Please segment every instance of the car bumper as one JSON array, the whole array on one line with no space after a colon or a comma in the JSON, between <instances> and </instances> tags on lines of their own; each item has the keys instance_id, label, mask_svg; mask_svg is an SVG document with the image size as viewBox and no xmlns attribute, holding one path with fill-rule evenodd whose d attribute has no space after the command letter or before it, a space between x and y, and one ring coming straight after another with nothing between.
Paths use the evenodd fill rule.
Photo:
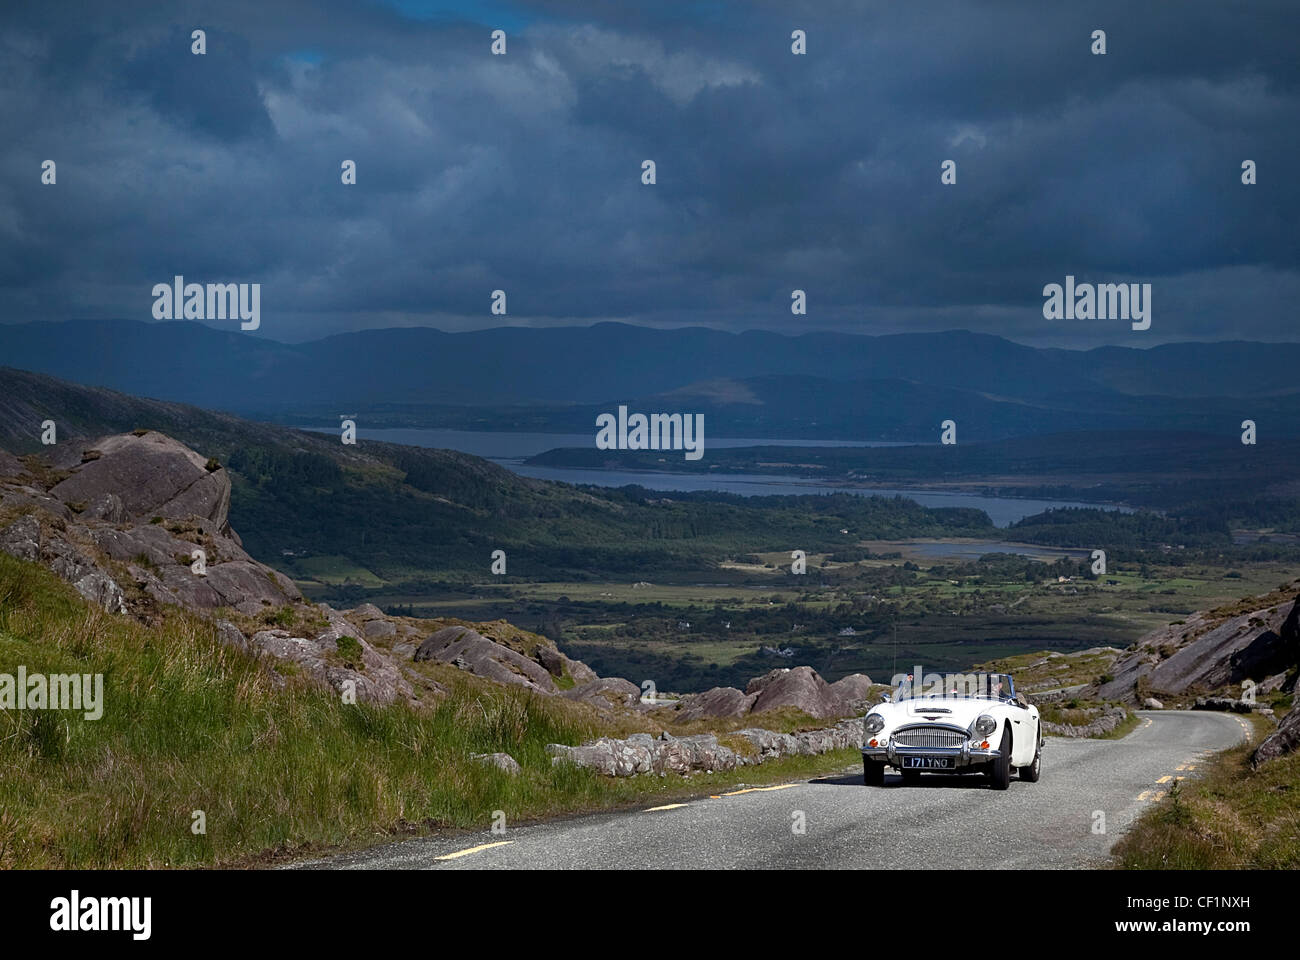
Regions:
<instances>
[{"instance_id":1,"label":"car bumper","mask_svg":"<svg viewBox=\"0 0 1300 960\"><path fill-rule=\"evenodd\" d=\"M863 746L861 750L864 759L882 762L899 769L915 769L925 771L926 767L905 766L904 758L918 757L925 758L949 758L952 762L951 767L931 768L934 772L965 769L986 764L1000 757L1000 750L993 748L981 748L967 743L957 747L915 747L898 745L891 739L886 745L875 747Z\"/></svg>"}]
</instances>

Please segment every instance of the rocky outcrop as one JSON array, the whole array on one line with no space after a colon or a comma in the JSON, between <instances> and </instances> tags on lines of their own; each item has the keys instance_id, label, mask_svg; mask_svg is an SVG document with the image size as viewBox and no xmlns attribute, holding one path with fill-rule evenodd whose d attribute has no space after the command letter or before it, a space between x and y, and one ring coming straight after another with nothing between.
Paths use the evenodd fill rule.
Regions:
<instances>
[{"instance_id":1,"label":"rocky outcrop","mask_svg":"<svg viewBox=\"0 0 1300 960\"><path fill-rule=\"evenodd\" d=\"M454 665L473 674L502 684L519 685L545 693L556 693L557 689L551 674L537 662L503 644L487 639L475 630L462 626L449 626L437 631L422 642L414 653L414 661L431 660Z\"/></svg>"},{"instance_id":2,"label":"rocky outcrop","mask_svg":"<svg viewBox=\"0 0 1300 960\"><path fill-rule=\"evenodd\" d=\"M1136 649L1115 662L1112 679L1093 688L1096 698L1137 701L1139 680L1150 692L1178 695L1195 688L1214 690L1237 685L1248 679L1260 679L1300 662L1300 605L1294 599L1273 603L1219 620L1208 611L1189 616L1185 622L1164 626L1140 638Z\"/></svg>"},{"instance_id":3,"label":"rocky outcrop","mask_svg":"<svg viewBox=\"0 0 1300 960\"><path fill-rule=\"evenodd\" d=\"M870 678L855 673L830 685L810 666L778 668L750 680L744 692L732 687L715 687L703 693L685 696L673 707L684 721L712 717L737 717L787 707L794 707L818 719L840 717L862 711L868 705Z\"/></svg>"},{"instance_id":4,"label":"rocky outcrop","mask_svg":"<svg viewBox=\"0 0 1300 960\"><path fill-rule=\"evenodd\" d=\"M1270 761L1296 752L1300 747L1300 709L1292 709L1282 720L1276 730L1259 745L1252 758L1252 764L1255 769Z\"/></svg>"},{"instance_id":5,"label":"rocky outcrop","mask_svg":"<svg viewBox=\"0 0 1300 960\"><path fill-rule=\"evenodd\" d=\"M641 691L631 682L621 678L602 678L593 680L562 692L564 698L602 708L615 707L634 707L641 699Z\"/></svg>"},{"instance_id":6,"label":"rocky outcrop","mask_svg":"<svg viewBox=\"0 0 1300 960\"><path fill-rule=\"evenodd\" d=\"M746 689L746 694L758 694L750 712L757 713L787 706L796 708L813 717L821 719L844 715L848 709L846 703L835 694L825 680L809 666L776 669L750 681Z\"/></svg>"},{"instance_id":7,"label":"rocky outcrop","mask_svg":"<svg viewBox=\"0 0 1300 960\"><path fill-rule=\"evenodd\" d=\"M688 695L680 699L674 707L683 721L691 721L704 718L722 718L742 716L749 713L757 698L757 694L751 695L732 687L716 687L702 693Z\"/></svg>"},{"instance_id":8,"label":"rocky outcrop","mask_svg":"<svg viewBox=\"0 0 1300 960\"><path fill-rule=\"evenodd\" d=\"M567 762L610 776L622 777L643 774L689 774L697 772L711 772L758 764L770 759L796 755L813 755L861 745L863 733L861 719L844 720L830 728L793 734L784 734L757 728L741 730L730 736L743 740L749 749L737 750L721 743L714 733L677 738L663 732L657 738L647 734L635 734L623 740L604 738L577 747L551 743L547 748L553 764Z\"/></svg>"},{"instance_id":9,"label":"rocky outcrop","mask_svg":"<svg viewBox=\"0 0 1300 960\"><path fill-rule=\"evenodd\" d=\"M263 659L277 685L287 685L291 674L361 702L421 702L423 694L443 695L447 690L415 663L443 663L483 679L585 704L605 715L618 710L648 711L663 708L641 702L641 690L623 678L599 678L589 666L564 654L550 642L502 621L472 625L454 622L434 629L408 618L392 617L368 602L346 612L307 604L289 578L249 556L228 521L232 482L221 464L162 434L142 429L133 433L59 443L24 461L0 450L0 551L46 566L103 609L157 623L171 606L211 618L218 642ZM810 667L774 670L752 681L745 692L723 687L679 701L682 719L742 715L793 706L818 719L845 716L865 697L870 680L858 674L829 685ZM689 740L675 749L707 762L727 763L727 749Z\"/></svg>"},{"instance_id":10,"label":"rocky outcrop","mask_svg":"<svg viewBox=\"0 0 1300 960\"><path fill-rule=\"evenodd\" d=\"M278 661L291 662L312 679L337 691L346 698L350 695L355 703L361 701L385 704L401 699L413 702L417 699L410 684L390 658L381 654L363 640L353 640L350 649L361 653L340 654L337 632L328 630L314 638L297 637L284 630L274 629L256 632L249 642L254 651Z\"/></svg>"},{"instance_id":11,"label":"rocky outcrop","mask_svg":"<svg viewBox=\"0 0 1300 960\"><path fill-rule=\"evenodd\" d=\"M869 676L862 674L851 674L829 684L829 692L836 700L851 706L856 710L869 706L872 699L872 691L873 683Z\"/></svg>"},{"instance_id":12,"label":"rocky outcrop","mask_svg":"<svg viewBox=\"0 0 1300 960\"><path fill-rule=\"evenodd\" d=\"M117 497L126 513L136 517L174 519L198 517L217 527L224 536L230 534L227 521L231 489L229 478L220 466L171 438L152 430L139 435L129 434L107 437L83 448L81 463L74 468L72 474L48 492L65 503L80 502L89 504L107 495Z\"/></svg>"}]
</instances>

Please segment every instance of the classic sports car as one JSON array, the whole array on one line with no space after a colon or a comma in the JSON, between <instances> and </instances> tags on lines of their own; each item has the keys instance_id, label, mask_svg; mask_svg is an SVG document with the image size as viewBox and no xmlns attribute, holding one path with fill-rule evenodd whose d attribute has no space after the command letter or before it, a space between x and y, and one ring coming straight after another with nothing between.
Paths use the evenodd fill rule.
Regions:
<instances>
[{"instance_id":1,"label":"classic sports car","mask_svg":"<svg viewBox=\"0 0 1300 960\"><path fill-rule=\"evenodd\" d=\"M900 771L905 783L915 783L923 772L945 774L983 773L995 789L1008 789L1013 767L1022 781L1037 782L1041 771L1042 733L1038 709L1016 694L1011 676L1004 674L964 675L964 684L945 683L942 689L922 695L909 679L900 684L893 695L871 709L864 720L863 764L865 785L882 786L887 765Z\"/></svg>"}]
</instances>

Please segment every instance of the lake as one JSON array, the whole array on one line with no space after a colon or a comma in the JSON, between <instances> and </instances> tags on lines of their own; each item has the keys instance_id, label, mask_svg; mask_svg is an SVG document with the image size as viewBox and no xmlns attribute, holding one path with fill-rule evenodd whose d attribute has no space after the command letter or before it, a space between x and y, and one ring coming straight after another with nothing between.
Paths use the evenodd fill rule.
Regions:
<instances>
[{"instance_id":1,"label":"lake","mask_svg":"<svg viewBox=\"0 0 1300 960\"><path fill-rule=\"evenodd\" d=\"M986 496L981 494L897 488L887 489L830 484L811 478L757 474L729 474L717 476L614 470L599 470L526 465L521 461L553 448L592 446L595 434L499 432L424 428L396 428L359 430L357 438L441 449L451 449L485 458L523 476L566 483L616 487L634 485L665 492L719 491L748 496L839 493L907 497L926 507L966 507L984 510L996 526L1005 527L1025 517L1054 508L1099 506L1083 502ZM825 447L854 446L905 446L910 444L885 442L780 440L747 438L709 438L709 447L788 446ZM337 434L337 428L303 427L312 431ZM1127 508L1107 506L1127 512Z\"/></svg>"}]
</instances>

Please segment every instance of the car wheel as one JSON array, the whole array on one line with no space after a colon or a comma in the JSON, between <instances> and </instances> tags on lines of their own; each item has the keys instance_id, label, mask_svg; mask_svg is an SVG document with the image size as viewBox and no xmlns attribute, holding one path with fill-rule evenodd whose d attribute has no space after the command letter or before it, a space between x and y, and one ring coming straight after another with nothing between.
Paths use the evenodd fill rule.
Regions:
<instances>
[{"instance_id":1,"label":"car wheel","mask_svg":"<svg viewBox=\"0 0 1300 960\"><path fill-rule=\"evenodd\" d=\"M1009 786L1011 774L1011 757L1012 741L1009 729L1004 732L999 749L1000 756L991 763L989 774L991 784L994 790L1006 790Z\"/></svg>"},{"instance_id":2,"label":"car wheel","mask_svg":"<svg viewBox=\"0 0 1300 960\"><path fill-rule=\"evenodd\" d=\"M902 781L906 785L915 785L919 783L921 776L920 771L914 770L901 770Z\"/></svg>"},{"instance_id":3,"label":"car wheel","mask_svg":"<svg viewBox=\"0 0 1300 960\"><path fill-rule=\"evenodd\" d=\"M1033 762L1028 766L1018 768L1018 774L1021 781L1033 783L1039 780L1041 773L1041 756L1042 740L1040 735Z\"/></svg>"},{"instance_id":4,"label":"car wheel","mask_svg":"<svg viewBox=\"0 0 1300 960\"><path fill-rule=\"evenodd\" d=\"M868 786L883 786L884 782L885 766L883 762L870 760L865 757L863 761L864 773L864 784Z\"/></svg>"}]
</instances>

